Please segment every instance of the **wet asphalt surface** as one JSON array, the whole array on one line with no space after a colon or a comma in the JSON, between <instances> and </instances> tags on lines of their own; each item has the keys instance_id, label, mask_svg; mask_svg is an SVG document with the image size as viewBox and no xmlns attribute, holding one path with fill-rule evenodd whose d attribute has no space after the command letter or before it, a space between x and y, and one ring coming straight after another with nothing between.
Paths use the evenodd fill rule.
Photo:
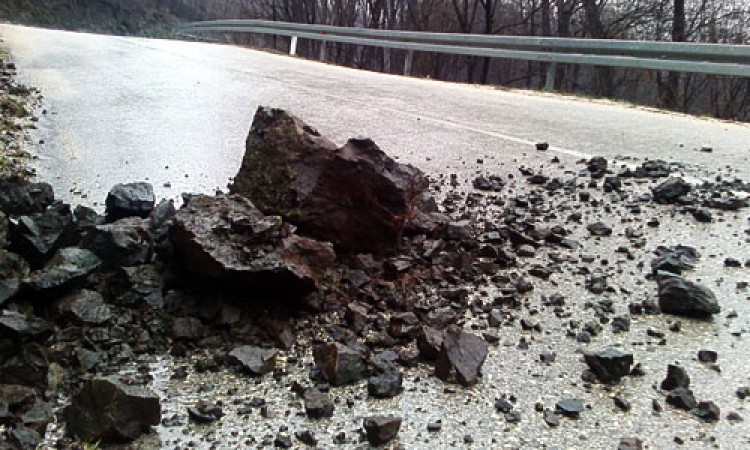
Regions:
<instances>
[{"instance_id":1,"label":"wet asphalt surface","mask_svg":"<svg viewBox=\"0 0 750 450\"><path fill-rule=\"evenodd\" d=\"M361 417L379 412L400 414L404 419L399 440L406 448L615 448L621 437L640 437L648 448L711 448L740 449L750 447L747 405L734 394L737 387L749 385L750 293L737 285L750 279L750 268L723 268L724 257L748 260L748 211L717 213L713 224L700 224L666 206L654 205L635 215L605 193L597 193L601 206L583 206L562 197L545 206L559 210L561 221L575 209L583 213L583 224L603 220L615 229L611 237L589 238L584 227L575 230L584 247L565 254L573 260L548 281L536 280L523 311L541 325L542 332L523 331L518 325L494 330L501 338L490 350L481 384L467 389L447 385L431 376L426 365L405 374L405 393L391 400L368 400L364 383L331 391L340 401L332 420L310 421L287 384L307 378L310 357L304 342L288 355L302 358L286 367L290 375L277 382L269 376L257 380L230 373L189 373L187 380L168 380L172 368L189 362L167 357L154 364L156 379L153 386L164 398L166 425L138 444L143 448L219 448L254 447L286 425L290 433L306 428L316 432L322 447L359 448ZM500 196L519 196L530 190L517 174L521 164L554 176L573 177L583 168L577 160L597 154L632 165L650 157L686 163L681 172L700 180L716 176L750 178L750 127L595 102L410 79L356 71L225 46L98 36L1 26L0 33L14 54L21 80L42 89L46 110L35 138L46 142L33 147L39 177L52 183L62 199L97 207L113 183L146 180L153 183L158 197L177 198L181 192L211 192L224 187L239 165L245 136L257 105L285 107L337 142L359 133L370 136L387 152L428 172L445 195L448 174L457 174L457 192L471 192L471 179L478 174L516 175ZM540 295L559 292L567 298L578 321L595 319L589 304L611 298L618 314L627 312L628 303L655 298L655 283L644 278L654 247L679 244L693 245L703 256L688 277L712 287L723 309L711 322L658 315L632 316L631 332L615 334L608 323L589 345L565 336L570 318L559 318L540 307ZM647 372L643 378L626 377L617 387L587 386L580 377L584 368L579 349L596 350L612 346L631 353ZM707 425L689 414L669 407L655 388L664 377L667 364L677 361L688 370L697 399L714 401L721 407L722 421ZM549 427L534 407L537 402L550 410L559 399L582 398L588 407L577 420L562 419L558 428ZM203 427L187 422L185 408L199 399L224 399L226 416L217 424ZM615 291L597 297L585 290L578 267L606 270ZM647 243L631 260L614 250L631 244L623 232L626 226L643 229ZM522 421L512 425L493 406L495 398L513 395ZM237 411L253 397L263 397L276 417L261 418L258 411L243 415ZM720 371L696 360L701 349L717 350ZM494 298L498 285L472 285L472 299ZM631 412L618 411L610 397L621 393L633 403ZM651 182L633 182L628 191L646 192ZM548 365L539 361L541 352L555 352L556 360ZM552 146L547 152L535 152L533 143L544 140ZM427 423L442 419L442 431L428 432ZM745 422L725 420L730 410L740 413ZM681 332L668 331L675 319L682 322ZM483 207L482 216L492 221L493 207ZM654 398L665 408L660 414L653 411ZM648 328L664 333L664 338L649 336ZM351 440L334 444L340 431ZM467 313L466 325L482 321ZM658 216L658 228L644 224ZM545 262L549 255L539 253L534 259ZM710 145L714 153L696 151Z\"/></svg>"}]
</instances>

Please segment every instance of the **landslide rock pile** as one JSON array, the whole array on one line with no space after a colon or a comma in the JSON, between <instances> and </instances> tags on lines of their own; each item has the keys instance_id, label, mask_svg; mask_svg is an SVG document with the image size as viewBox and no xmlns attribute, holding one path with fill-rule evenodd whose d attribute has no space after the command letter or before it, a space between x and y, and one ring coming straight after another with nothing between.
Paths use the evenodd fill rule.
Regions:
<instances>
[{"instance_id":1,"label":"landslide rock pile","mask_svg":"<svg viewBox=\"0 0 750 450\"><path fill-rule=\"evenodd\" d=\"M653 161L616 171L603 157L588 160L580 174L557 178L524 166L517 177L483 174L462 191L455 176L436 182L443 191L439 214L424 173L390 159L369 139L354 139L339 148L298 119L281 110L260 107L253 122L242 166L227 195L186 195L179 211L168 201L157 202L148 183L117 184L108 195L105 214L57 201L49 184L0 179L0 419L7 428L0 441L19 448L35 448L52 419L54 395L65 394L71 403L59 412L69 437L105 443L133 439L163 419L159 397L148 389L148 371L139 356L171 354L177 362L171 377L179 381L192 372L234 371L246 377L272 377L293 391L302 417L325 421L343 408L334 395L338 386L361 384L361 401L402 396L409 369L426 364L440 380L468 387L481 382L483 366L494 345L512 346L523 352L548 333L578 345L597 344L599 349L581 354L582 379L595 390L598 383L617 386L626 377L646 376L634 353L604 345L606 333L628 333L632 317L659 313L709 320L721 311L720 300L708 286L689 280L702 255L688 245L656 246L651 264L638 262L644 278L656 281L644 300L622 283L619 268L645 254L650 230L660 225L655 218L641 220L643 212L667 207L701 225L712 217L710 211L744 207L746 185L738 181L693 186L676 179L669 164ZM681 381L660 387L669 405L689 410L701 420L716 421L719 407L709 401L697 402ZM556 402L533 406L551 428L588 413L583 398L562 398ZM379 446L396 438L403 419L397 415L364 416L362 439ZM209 424L221 421L235 403L199 402L167 421ZM508 424L525 420L518 397L503 394L493 405ZM314 446L318 439L308 430L284 430L269 445L288 447L298 441ZM306 366L304 380L283 380L291 360ZM630 193L631 180L654 180L652 192ZM563 285L579 285L585 302L559 292ZM555 365L556 351L540 353L538 364ZM249 407L260 406L263 417L273 416L262 398ZM625 397L617 396L614 404L623 411L631 407ZM427 432L440 432L441 420L428 423ZM700 360L716 361L717 355L704 351ZM584 249L612 249L594 257ZM521 334L517 341L508 341L508 329ZM665 341L663 331L650 330L649 335ZM668 377L681 379L677 369L670 368ZM613 221L606 218L615 214L632 219ZM674 320L669 329L676 333L682 325ZM742 267L742 261L732 260L726 267Z\"/></svg>"}]
</instances>

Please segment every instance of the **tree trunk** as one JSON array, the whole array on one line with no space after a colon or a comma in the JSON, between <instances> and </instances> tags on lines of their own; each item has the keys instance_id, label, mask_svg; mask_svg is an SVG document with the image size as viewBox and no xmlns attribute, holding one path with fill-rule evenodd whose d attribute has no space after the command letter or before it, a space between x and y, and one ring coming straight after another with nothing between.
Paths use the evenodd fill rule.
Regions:
<instances>
[{"instance_id":1,"label":"tree trunk","mask_svg":"<svg viewBox=\"0 0 750 450\"><path fill-rule=\"evenodd\" d=\"M678 72L668 72L666 83L663 83L660 90L662 107L673 110L678 109L679 101L679 84L680 76ZM686 38L685 0L674 0L673 22L672 29L672 42L685 42Z\"/></svg>"},{"instance_id":2,"label":"tree trunk","mask_svg":"<svg viewBox=\"0 0 750 450\"><path fill-rule=\"evenodd\" d=\"M597 5L596 0L582 0L586 21L586 29L593 39L605 39L607 38L604 26L601 17L600 5ZM596 69L597 75L597 86L598 94L607 97L611 97L614 93L613 71L611 67L599 67Z\"/></svg>"}]
</instances>

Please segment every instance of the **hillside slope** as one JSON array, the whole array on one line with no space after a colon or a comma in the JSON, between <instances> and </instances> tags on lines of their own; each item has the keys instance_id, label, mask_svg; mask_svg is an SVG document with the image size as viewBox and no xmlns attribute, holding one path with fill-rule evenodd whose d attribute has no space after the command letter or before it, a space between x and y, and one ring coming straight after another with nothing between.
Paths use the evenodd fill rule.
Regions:
<instances>
[{"instance_id":1,"label":"hillside slope","mask_svg":"<svg viewBox=\"0 0 750 450\"><path fill-rule=\"evenodd\" d=\"M192 10L180 2L164 0L4 0L0 4L0 21L53 28L88 31L112 34L158 37L167 36L175 25L182 20L196 17ZM177 14L182 16L179 20Z\"/></svg>"}]
</instances>

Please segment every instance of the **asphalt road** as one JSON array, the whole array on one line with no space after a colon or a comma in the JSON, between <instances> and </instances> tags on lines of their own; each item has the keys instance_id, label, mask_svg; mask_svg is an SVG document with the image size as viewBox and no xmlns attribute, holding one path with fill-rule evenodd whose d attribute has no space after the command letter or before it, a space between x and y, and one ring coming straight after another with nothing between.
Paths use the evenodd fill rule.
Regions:
<instances>
[{"instance_id":1,"label":"asphalt road","mask_svg":"<svg viewBox=\"0 0 750 450\"><path fill-rule=\"evenodd\" d=\"M64 199L91 205L100 204L113 183L149 179L160 197L178 198L183 191L211 192L223 188L239 166L252 116L258 104L286 108L339 143L355 135L369 135L388 152L433 174L475 169L475 159L495 159L500 165L551 158L550 154L536 155L532 144L548 140L552 152L571 160L594 155L676 160L715 169L731 166L743 177L750 175L750 126L645 110L618 104L417 79L360 71L224 45L106 36L0 25L0 33L17 64L21 80L42 89L48 114L41 116L40 131L34 136L46 142L33 151L41 158L36 165L42 178L51 180ZM712 146L714 153L697 152L701 146Z\"/></svg>"},{"instance_id":2,"label":"asphalt road","mask_svg":"<svg viewBox=\"0 0 750 450\"><path fill-rule=\"evenodd\" d=\"M515 326L502 326L499 345L491 347L480 385L450 391L423 366L407 373L402 396L381 401L362 400L363 384L333 390L340 403L332 420L312 421L299 414L300 403L270 377L251 382L233 373L193 373L184 381L168 380L175 362L169 358L158 364L154 387L162 397L166 417L184 417L185 408L198 400L223 400L227 414L218 426L198 427L186 421L158 428L146 448L234 448L248 447L248 437L274 436L280 429L315 431L325 449L341 431L356 437L363 415L395 412L405 418L399 437L407 448L614 449L620 437L641 437L649 448L749 448L747 403L736 397L736 388L749 385L747 366L750 303L746 287L748 268L726 269L723 262L727 256L748 262L747 211L715 213L716 221L704 225L663 205L643 204L643 212L635 215L629 206L637 193L649 189L649 181L636 180L626 188L634 195L625 202L591 188L594 201L585 206L566 197L546 197L555 213L543 216L574 230L570 238L583 243L578 251L548 250L507 272L516 276L532 263L550 263L552 254L570 261L548 281L534 280L535 290L524 299L524 309L544 330L533 334ZM111 184L149 179L160 197L178 198L181 192L222 190L239 166L250 121L259 104L289 109L338 143L357 135L369 135L388 152L438 178L455 172L460 183L469 186L474 173L516 174L500 195L509 199L530 189L516 169L522 164L565 179L576 179L582 157L599 155L629 163L652 157L681 162L701 176L718 174L750 178L750 126L651 111L616 104L422 80L359 71L221 45L88 35L0 25L0 35L12 52L22 81L42 89L47 114L40 114L39 131L31 135L46 142L33 147L40 179L52 182L60 197L71 202L101 206ZM629 304L654 299L654 283L644 278L657 245L694 245L704 256L688 277L711 286L722 306L722 313L707 321L681 318L680 332L672 332L675 318L668 315L633 315L630 333L614 333L608 323L589 346L568 337L572 320L545 312L540 294L562 293L576 322L598 320L590 306L609 299L620 315L628 315ZM689 414L670 407L654 412L653 400L664 405L664 396L654 388L664 377L666 365L677 361L687 369L698 399L715 401L722 409L722 421L706 425ZM645 377L630 377L614 387L588 386L581 381L581 349L597 350L612 345L632 353L645 368ZM584 398L587 408L578 420L564 420L558 429L547 426L536 405L551 409L560 398ZM279 415L264 420L238 413L237 398L263 397ZM611 237L599 239L564 221L575 208L583 214L583 224L606 220L615 230ZM606 271L614 292L594 297L583 285L587 269ZM495 399L507 393L516 397L522 423L513 425L493 407ZM494 298L499 284L472 285L471 301ZM720 367L701 363L694 357L701 348L718 351ZM288 377L306 381L310 350ZM636 249L624 228L640 229L648 243ZM632 411L622 412L612 404L615 393L631 399ZM442 419L442 432L427 432L426 423ZM537 141L549 141L551 149L541 153L533 148ZM556 354L555 363L541 364L540 353ZM745 423L726 419L731 411L743 416ZM483 220L501 221L489 207ZM352 408L343 407L343 399L357 398ZM620 249L633 249L635 256L628 259ZM697 151L701 146L713 147L713 154ZM556 155L563 164L549 164ZM576 181L584 187L587 175ZM658 226L645 224L656 217Z\"/></svg>"}]
</instances>

